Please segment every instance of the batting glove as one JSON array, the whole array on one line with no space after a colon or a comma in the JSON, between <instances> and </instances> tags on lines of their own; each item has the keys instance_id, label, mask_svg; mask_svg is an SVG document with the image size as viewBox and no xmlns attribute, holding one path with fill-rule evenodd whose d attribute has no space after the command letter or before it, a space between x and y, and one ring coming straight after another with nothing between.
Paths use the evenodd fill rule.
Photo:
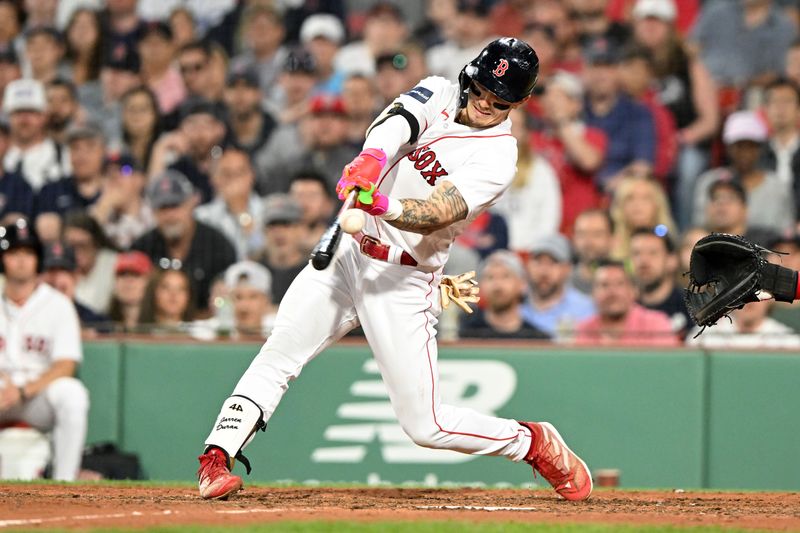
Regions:
<instances>
[{"instance_id":1,"label":"batting glove","mask_svg":"<svg viewBox=\"0 0 800 533\"><path fill-rule=\"evenodd\" d=\"M363 190L369 190L377 181L387 161L387 156L382 150L373 148L367 148L360 153L353 161L344 167L341 177L336 187L336 191L340 200L347 198L352 190L356 188Z\"/></svg>"},{"instance_id":2,"label":"batting glove","mask_svg":"<svg viewBox=\"0 0 800 533\"><path fill-rule=\"evenodd\" d=\"M468 314L473 313L473 309L466 304L471 303L476 303L480 300L478 283L475 279L476 271L470 271L456 276L443 276L440 285L440 290L441 304L443 309L447 309L451 301L457 305Z\"/></svg>"}]
</instances>

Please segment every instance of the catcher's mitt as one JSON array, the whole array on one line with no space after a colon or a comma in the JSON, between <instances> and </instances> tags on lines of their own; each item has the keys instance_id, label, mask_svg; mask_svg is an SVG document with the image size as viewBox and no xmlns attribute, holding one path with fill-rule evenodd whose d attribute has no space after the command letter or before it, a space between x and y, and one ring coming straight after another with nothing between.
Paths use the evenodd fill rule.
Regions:
<instances>
[{"instance_id":1,"label":"catcher's mitt","mask_svg":"<svg viewBox=\"0 0 800 533\"><path fill-rule=\"evenodd\" d=\"M790 269L767 262L765 255L773 252L736 235L713 233L697 241L691 253L689 281L684 297L690 315L698 326L713 326L721 318L751 302L773 298L778 301L792 302L796 294L797 282L797 273Z\"/></svg>"}]
</instances>

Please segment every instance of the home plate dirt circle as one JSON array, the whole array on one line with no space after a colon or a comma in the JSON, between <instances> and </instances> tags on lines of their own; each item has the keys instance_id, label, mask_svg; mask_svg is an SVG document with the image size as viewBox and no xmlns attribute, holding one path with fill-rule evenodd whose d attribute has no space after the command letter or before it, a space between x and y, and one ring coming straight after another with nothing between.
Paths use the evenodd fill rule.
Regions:
<instances>
[{"instance_id":1,"label":"home plate dirt circle","mask_svg":"<svg viewBox=\"0 0 800 533\"><path fill-rule=\"evenodd\" d=\"M0 485L0 530L43 527L85 529L105 527L141 527L182 524L230 525L295 520L408 521L462 520L466 521L523 522L606 523L733 526L781 531L800 530L800 493L760 493L598 490L588 501L575 503L561 500L548 490L495 490L473 489L250 487L227 501L202 501L193 487L84 484L60 485L8 483Z\"/></svg>"}]
</instances>

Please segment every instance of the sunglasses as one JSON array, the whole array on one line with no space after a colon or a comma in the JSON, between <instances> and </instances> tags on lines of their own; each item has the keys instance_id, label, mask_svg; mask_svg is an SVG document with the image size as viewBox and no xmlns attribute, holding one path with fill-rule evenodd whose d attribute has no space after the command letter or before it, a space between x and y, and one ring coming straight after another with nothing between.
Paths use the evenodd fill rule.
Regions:
<instances>
[{"instance_id":1,"label":"sunglasses","mask_svg":"<svg viewBox=\"0 0 800 533\"><path fill-rule=\"evenodd\" d=\"M483 93L473 82L470 86L470 90L473 95L478 98L483 98ZM503 104L495 102L492 102L491 106L492 105L495 109L503 111L510 109L511 105L509 104Z\"/></svg>"}]
</instances>

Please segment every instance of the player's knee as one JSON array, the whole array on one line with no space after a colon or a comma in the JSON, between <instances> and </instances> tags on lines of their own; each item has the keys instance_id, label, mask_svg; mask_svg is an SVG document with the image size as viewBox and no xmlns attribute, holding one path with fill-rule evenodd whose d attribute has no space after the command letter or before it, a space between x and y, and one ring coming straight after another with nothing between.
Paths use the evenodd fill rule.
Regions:
<instances>
[{"instance_id":1,"label":"player's knee","mask_svg":"<svg viewBox=\"0 0 800 533\"><path fill-rule=\"evenodd\" d=\"M414 443L422 447L431 448L436 448L440 447L440 430L434 425L430 424L408 424L403 426L404 431L411 439Z\"/></svg>"},{"instance_id":2,"label":"player's knee","mask_svg":"<svg viewBox=\"0 0 800 533\"><path fill-rule=\"evenodd\" d=\"M48 399L57 411L62 410L67 410L73 413L86 413L89 408L89 396L88 391L81 381L73 377L63 377L55 380L48 386L45 393Z\"/></svg>"}]
</instances>

